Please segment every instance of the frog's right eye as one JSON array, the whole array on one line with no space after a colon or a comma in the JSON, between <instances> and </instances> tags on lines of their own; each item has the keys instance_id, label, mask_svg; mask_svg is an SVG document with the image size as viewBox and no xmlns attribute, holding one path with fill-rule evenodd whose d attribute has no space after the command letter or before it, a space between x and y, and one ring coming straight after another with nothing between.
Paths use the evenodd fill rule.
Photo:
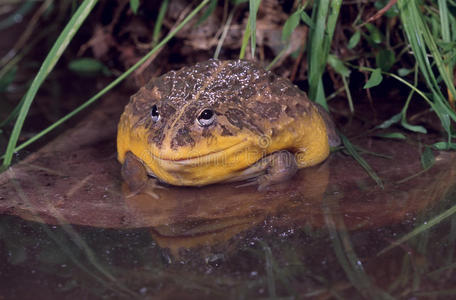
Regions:
<instances>
[{"instance_id":1,"label":"frog's right eye","mask_svg":"<svg viewBox=\"0 0 456 300\"><path fill-rule=\"evenodd\" d=\"M158 109L156 105L153 105L151 109L151 117L154 122L156 122L160 119L160 115Z\"/></svg>"}]
</instances>

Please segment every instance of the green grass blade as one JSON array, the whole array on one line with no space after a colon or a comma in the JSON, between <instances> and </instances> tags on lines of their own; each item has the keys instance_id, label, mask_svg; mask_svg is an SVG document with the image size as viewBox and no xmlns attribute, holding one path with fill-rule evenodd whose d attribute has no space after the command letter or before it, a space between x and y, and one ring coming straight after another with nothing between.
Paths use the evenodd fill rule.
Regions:
<instances>
[{"instance_id":1,"label":"green grass blade","mask_svg":"<svg viewBox=\"0 0 456 300\"><path fill-rule=\"evenodd\" d=\"M157 43L160 37L160 34L162 26L163 20L165 16L168 7L169 1L170 0L163 0L160 7L156 22L155 23L153 31L153 39L152 46L155 46Z\"/></svg>"},{"instance_id":2,"label":"green grass blade","mask_svg":"<svg viewBox=\"0 0 456 300\"><path fill-rule=\"evenodd\" d=\"M399 132L393 132L389 133L381 133L374 135L381 138L392 139L402 140L406 140L406 136L403 134Z\"/></svg>"},{"instance_id":3,"label":"green grass blade","mask_svg":"<svg viewBox=\"0 0 456 300\"><path fill-rule=\"evenodd\" d=\"M250 31L251 51L251 55L253 59L255 57L256 43L256 18L258 9L261 2L261 0L250 0L249 3L249 17Z\"/></svg>"},{"instance_id":4,"label":"green grass blade","mask_svg":"<svg viewBox=\"0 0 456 300\"><path fill-rule=\"evenodd\" d=\"M376 255L379 256L390 250L395 247L405 242L427 230L443 221L445 218L449 217L455 213L456 213L456 205L448 209L442 213L421 225L417 227L413 230L399 239L395 241L389 246L382 250Z\"/></svg>"},{"instance_id":5,"label":"green grass blade","mask_svg":"<svg viewBox=\"0 0 456 300\"><path fill-rule=\"evenodd\" d=\"M237 6L235 6L230 13L228 17L224 26L223 31L220 38L215 51L214 54L213 58L218 59L218 58L224 42L228 33L232 20L237 9Z\"/></svg>"},{"instance_id":6,"label":"green grass blade","mask_svg":"<svg viewBox=\"0 0 456 300\"><path fill-rule=\"evenodd\" d=\"M351 143L345 135L341 134L338 135L342 138L342 142L344 146L348 152L365 170L374 181L383 189L383 183L379 176L376 173L371 167L359 154L356 150L352 143Z\"/></svg>"},{"instance_id":7,"label":"green grass blade","mask_svg":"<svg viewBox=\"0 0 456 300\"><path fill-rule=\"evenodd\" d=\"M204 12L200 18L199 18L194 26L195 27L197 27L206 21L209 17L215 10L217 6L218 0L211 0L211 2L208 6L208 7Z\"/></svg>"},{"instance_id":8,"label":"green grass blade","mask_svg":"<svg viewBox=\"0 0 456 300\"><path fill-rule=\"evenodd\" d=\"M298 7L298 8L295 12L290 15L283 26L282 31L282 42L289 42L290 37L291 37L293 32L299 24L301 16L302 10L303 12L303 7Z\"/></svg>"},{"instance_id":9,"label":"green grass blade","mask_svg":"<svg viewBox=\"0 0 456 300\"><path fill-rule=\"evenodd\" d=\"M21 108L17 119L9 140L5 155L3 162L2 168L7 168L11 163L18 139L30 107L39 88L52 70L74 36L90 12L97 2L97 0L84 0L63 30L44 61L38 73L32 83L25 96L25 100Z\"/></svg>"},{"instance_id":10,"label":"green grass blade","mask_svg":"<svg viewBox=\"0 0 456 300\"><path fill-rule=\"evenodd\" d=\"M189 22L210 0L203 0L187 17L156 46L138 62L96 94L84 103L70 113L60 119L53 124L42 131L17 147L13 149L11 153L21 150L37 140L48 133L84 109L103 96L104 94L117 85L122 81L134 71L142 64L146 61L156 52L168 42L171 38L175 36L177 32L181 30L183 26ZM6 159L6 153L3 157Z\"/></svg>"},{"instance_id":11,"label":"green grass blade","mask_svg":"<svg viewBox=\"0 0 456 300\"><path fill-rule=\"evenodd\" d=\"M272 299L276 299L277 295L276 296L276 291L275 278L273 270L273 257L272 252L270 247L264 243L263 248L265 255L266 266L265 266L267 277L268 289L269 297Z\"/></svg>"},{"instance_id":12,"label":"green grass blade","mask_svg":"<svg viewBox=\"0 0 456 300\"><path fill-rule=\"evenodd\" d=\"M330 13L328 17L326 33L327 35L327 43L328 43L327 47L328 54L330 49L329 49L334 33L338 18L342 1L343 0L332 0L330 3Z\"/></svg>"},{"instance_id":13,"label":"green grass blade","mask_svg":"<svg viewBox=\"0 0 456 300\"><path fill-rule=\"evenodd\" d=\"M323 72L324 64L322 55L324 51L323 47L325 34L324 36L326 17L328 12L329 2L328 0L322 0L322 1L314 3L312 14L312 22L316 25L309 31L309 43L308 41L309 49L308 54L309 94L310 99L319 103L323 104L316 99L319 81Z\"/></svg>"},{"instance_id":14,"label":"green grass blade","mask_svg":"<svg viewBox=\"0 0 456 300\"><path fill-rule=\"evenodd\" d=\"M131 11L135 14L137 14L139 6L140 5L139 0L130 0L130 7Z\"/></svg>"},{"instance_id":15,"label":"green grass blade","mask_svg":"<svg viewBox=\"0 0 456 300\"><path fill-rule=\"evenodd\" d=\"M272 67L286 54L287 48L284 48L279 52L269 64L269 65L264 68L267 70L271 70Z\"/></svg>"},{"instance_id":16,"label":"green grass blade","mask_svg":"<svg viewBox=\"0 0 456 300\"><path fill-rule=\"evenodd\" d=\"M439 11L441 27L442 38L444 42L449 42L451 41L449 25L449 20L448 16L449 12L448 10L447 1L445 0L438 0Z\"/></svg>"},{"instance_id":17,"label":"green grass blade","mask_svg":"<svg viewBox=\"0 0 456 300\"><path fill-rule=\"evenodd\" d=\"M431 272L427 274L427 275L431 277L434 276L440 276L440 273L446 271L451 270L456 268L456 263L451 263L453 264L446 264L445 266ZM449 249L455 249L453 248L455 247L451 248Z\"/></svg>"},{"instance_id":18,"label":"green grass blade","mask_svg":"<svg viewBox=\"0 0 456 300\"><path fill-rule=\"evenodd\" d=\"M244 59L245 55L245 53L248 43L250 35L250 22L247 22L243 37L240 53L239 57L240 59Z\"/></svg>"}]
</instances>

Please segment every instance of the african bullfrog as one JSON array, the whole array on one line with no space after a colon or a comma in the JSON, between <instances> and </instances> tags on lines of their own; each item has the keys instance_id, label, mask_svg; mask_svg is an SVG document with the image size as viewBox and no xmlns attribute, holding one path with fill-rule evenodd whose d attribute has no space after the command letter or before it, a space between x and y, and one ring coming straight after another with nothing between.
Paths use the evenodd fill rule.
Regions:
<instances>
[{"instance_id":1,"label":"african bullfrog","mask_svg":"<svg viewBox=\"0 0 456 300\"><path fill-rule=\"evenodd\" d=\"M151 80L135 94L131 98L120 119L117 139L118 159L122 164L122 176L132 189L137 189L144 185L149 175L171 185L186 186L202 186L218 182L249 180L244 184L258 184L258 190L264 190L267 186L287 180L300 168L316 165L327 158L330 148L340 143L332 121L324 109L310 101L304 92L295 86L290 81L264 69L255 62L243 60L222 61L213 59L176 71L172 71Z\"/></svg>"}]
</instances>

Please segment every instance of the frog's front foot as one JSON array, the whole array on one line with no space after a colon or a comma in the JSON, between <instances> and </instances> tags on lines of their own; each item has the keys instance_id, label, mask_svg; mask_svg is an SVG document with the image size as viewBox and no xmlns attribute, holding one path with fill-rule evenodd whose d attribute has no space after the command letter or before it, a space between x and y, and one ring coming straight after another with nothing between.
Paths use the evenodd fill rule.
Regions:
<instances>
[{"instance_id":1,"label":"frog's front foot","mask_svg":"<svg viewBox=\"0 0 456 300\"><path fill-rule=\"evenodd\" d=\"M287 181L294 176L298 169L298 165L294 154L288 151L279 151L267 156L256 163L253 167L259 170L263 170L262 174L256 177L251 179L246 183L242 184L236 187L241 187L258 184L258 191L264 191L268 190L269 186L281 183Z\"/></svg>"},{"instance_id":2,"label":"frog's front foot","mask_svg":"<svg viewBox=\"0 0 456 300\"><path fill-rule=\"evenodd\" d=\"M122 166L121 172L123 180L127 183L130 192L125 197L132 197L140 193L147 194L156 199L159 199L159 197L155 191L157 189L166 189L159 184L157 179L149 177L146 169L143 164L135 155L130 152L128 152L125 157L125 160Z\"/></svg>"},{"instance_id":3,"label":"frog's front foot","mask_svg":"<svg viewBox=\"0 0 456 300\"><path fill-rule=\"evenodd\" d=\"M140 191L146 186L148 179L147 171L142 163L135 155L130 152L126 152L125 159L122 165L121 172L122 178L127 184L131 192L136 193Z\"/></svg>"},{"instance_id":4,"label":"frog's front foot","mask_svg":"<svg viewBox=\"0 0 456 300\"><path fill-rule=\"evenodd\" d=\"M262 191L266 190L269 186L287 181L294 176L298 169L298 167L295 156L294 154L288 151L279 151L269 156L269 161L264 174L259 176L257 179L258 185L258 191Z\"/></svg>"}]
</instances>

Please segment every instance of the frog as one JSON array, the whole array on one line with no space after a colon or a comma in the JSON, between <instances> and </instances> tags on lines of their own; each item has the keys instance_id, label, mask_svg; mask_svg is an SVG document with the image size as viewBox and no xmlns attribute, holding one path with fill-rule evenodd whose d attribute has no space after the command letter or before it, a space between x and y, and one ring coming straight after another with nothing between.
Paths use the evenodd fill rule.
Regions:
<instances>
[{"instance_id":1,"label":"frog","mask_svg":"<svg viewBox=\"0 0 456 300\"><path fill-rule=\"evenodd\" d=\"M216 183L241 182L238 186L255 185L259 191L265 191L271 186L289 180L299 169L316 165L323 162L330 155L330 148L339 145L340 141L334 122L323 107L311 101L304 92L287 79L263 68L258 62L250 60L210 60L174 70L152 79L131 97L122 114L118 124L117 145L118 161L122 164L121 173L124 180L132 190L140 190L152 178L168 186L187 186L200 187Z\"/></svg>"}]
</instances>

